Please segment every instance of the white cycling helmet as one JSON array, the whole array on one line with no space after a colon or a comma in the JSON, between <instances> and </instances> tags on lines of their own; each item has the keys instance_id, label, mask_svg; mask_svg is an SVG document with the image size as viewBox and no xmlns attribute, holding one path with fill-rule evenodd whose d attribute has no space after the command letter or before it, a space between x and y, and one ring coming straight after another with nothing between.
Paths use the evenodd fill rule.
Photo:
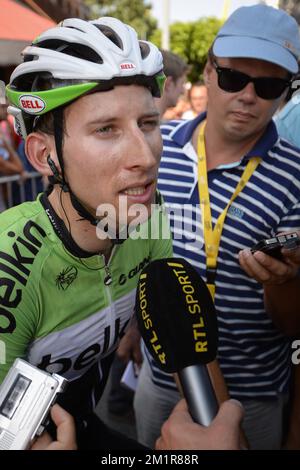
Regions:
<instances>
[{"instance_id":1,"label":"white cycling helmet","mask_svg":"<svg viewBox=\"0 0 300 470\"><path fill-rule=\"evenodd\" d=\"M52 111L54 118L54 134L57 154L61 169L60 173L49 155L48 162L53 174L49 179L52 184L58 183L64 191L69 192L72 204L82 218L88 220L95 226L99 221L85 206L84 202L79 200L71 188L65 174L62 144L63 136L63 107L85 94L98 91L107 91L118 85L136 84L148 87L154 97L160 97L165 79L162 55L156 46L146 41L139 41L134 29L115 18L104 17L93 21L87 21L79 19L66 19L57 26L43 33L29 46L23 52L24 62L15 68L7 88L7 95L11 105L8 110L15 118L15 130L24 138L35 128L40 116ZM118 237L114 243L120 243Z\"/></svg>"},{"instance_id":2,"label":"white cycling helmet","mask_svg":"<svg viewBox=\"0 0 300 470\"><path fill-rule=\"evenodd\" d=\"M25 114L26 131L30 133L32 129L29 122L33 123L33 119L28 120L26 117L40 116L54 109L64 105L89 92L94 91L108 90L119 84L140 84L148 87L153 95L157 97L161 96L165 77L163 73L163 61L161 53L156 46L149 42L139 40L134 29L117 19L109 17L104 17L91 21L73 18L64 20L57 26L46 31L36 38L31 46L26 47L22 53L25 62L16 67L11 76L10 83L7 87L7 95L10 103Z\"/></svg>"}]
</instances>

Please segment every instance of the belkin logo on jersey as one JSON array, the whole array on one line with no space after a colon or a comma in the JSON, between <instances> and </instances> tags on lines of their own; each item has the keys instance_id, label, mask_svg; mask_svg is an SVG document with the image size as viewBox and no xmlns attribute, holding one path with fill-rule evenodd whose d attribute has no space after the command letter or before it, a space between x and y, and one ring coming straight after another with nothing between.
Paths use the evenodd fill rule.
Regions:
<instances>
[{"instance_id":1,"label":"belkin logo on jersey","mask_svg":"<svg viewBox=\"0 0 300 470\"><path fill-rule=\"evenodd\" d=\"M102 357L107 357L114 350L118 340L122 337L129 322L129 317L123 320L116 318L112 324L102 328L101 323L101 312L99 318L98 328L95 328L93 321L89 324L89 319L84 320L76 324L61 332L55 332L43 340L37 340L29 354L29 362L36 365L37 367L50 373L57 373L63 375L70 380L72 380L79 377Z\"/></svg>"},{"instance_id":2,"label":"belkin logo on jersey","mask_svg":"<svg viewBox=\"0 0 300 470\"><path fill-rule=\"evenodd\" d=\"M0 333L12 333L16 327L16 319L13 312L18 307L22 300L23 292L22 286L25 288L29 278L34 261L42 246L42 238L45 238L47 235L43 228L30 219L24 226L22 236L12 231L7 232L8 237L15 239L8 252L0 251L0 276L1 280L0 285Z\"/></svg>"}]
</instances>

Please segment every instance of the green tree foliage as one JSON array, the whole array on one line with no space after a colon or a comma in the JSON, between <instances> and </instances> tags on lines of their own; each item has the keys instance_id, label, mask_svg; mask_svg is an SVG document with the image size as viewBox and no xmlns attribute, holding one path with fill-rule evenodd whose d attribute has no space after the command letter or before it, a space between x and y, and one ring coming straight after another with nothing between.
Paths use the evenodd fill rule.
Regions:
<instances>
[{"instance_id":1,"label":"green tree foliage","mask_svg":"<svg viewBox=\"0 0 300 470\"><path fill-rule=\"evenodd\" d=\"M189 78L193 83L202 77L203 71L207 57L207 53L218 31L222 24L222 22L216 18L210 17L208 18L203 18L195 22L183 23L179 22L175 23L170 26L170 49L175 53L182 57L191 67ZM156 30L150 38L159 48L161 44L161 31Z\"/></svg>"},{"instance_id":2,"label":"green tree foliage","mask_svg":"<svg viewBox=\"0 0 300 470\"><path fill-rule=\"evenodd\" d=\"M90 7L91 14L91 18L96 18L100 16L112 16L117 18L134 27L141 39L148 39L153 34L157 27L157 22L155 18L151 16L151 4L146 2L143 0L103 0L99 1L93 0L84 0L84 3Z\"/></svg>"},{"instance_id":3,"label":"green tree foliage","mask_svg":"<svg viewBox=\"0 0 300 470\"><path fill-rule=\"evenodd\" d=\"M206 60L208 50L215 36L221 25L221 21L215 18L202 18L197 21L184 23L180 22L175 23L170 26L170 47L172 51L182 57L191 67L189 78L192 82L199 80L202 76L203 70ZM159 47L161 47L161 31L157 29L157 22L151 15L151 1L143 0L84 0L86 4L90 7L92 19L101 16L112 16L116 17L135 28L140 38L147 39L154 42Z\"/></svg>"},{"instance_id":4,"label":"green tree foliage","mask_svg":"<svg viewBox=\"0 0 300 470\"><path fill-rule=\"evenodd\" d=\"M207 59L207 55L208 51L211 46L216 35L222 24L222 22L215 18L206 18L195 22L192 30L190 46L189 57L189 62L193 67L192 74L193 72L192 81L199 79L200 75L202 75L205 64Z\"/></svg>"}]
</instances>

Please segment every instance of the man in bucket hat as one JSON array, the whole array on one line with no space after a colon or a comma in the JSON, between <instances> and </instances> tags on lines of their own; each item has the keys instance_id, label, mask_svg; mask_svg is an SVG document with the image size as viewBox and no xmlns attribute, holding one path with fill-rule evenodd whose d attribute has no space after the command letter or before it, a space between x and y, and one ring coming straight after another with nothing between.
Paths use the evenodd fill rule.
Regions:
<instances>
[{"instance_id":1,"label":"man in bucket hat","mask_svg":"<svg viewBox=\"0 0 300 470\"><path fill-rule=\"evenodd\" d=\"M220 30L210 50L203 77L208 90L208 111L189 122L172 122L162 128L164 148L159 177L159 188L172 215L172 205L190 204L195 208L183 230L183 236L179 237L181 227L170 215L174 241L173 248L175 256L183 256L193 263L209 286L215 302L219 323L219 362L232 397L241 401L245 409L244 429L252 449L280 449L283 433L283 410L288 397L291 362L291 343L288 336L299 330L299 316L289 303L292 294L299 286L297 263L293 263L293 252L285 253L281 261L261 252L252 253L251 248L262 239L273 237L279 232L300 230L300 150L279 139L272 117L288 92L293 76L297 73L300 45L298 26L295 20L282 10L262 5L240 8L234 12ZM158 371L146 351L147 358L144 362L135 399L138 433L141 442L151 446L159 435L161 426L180 397L171 378Z\"/></svg>"},{"instance_id":2,"label":"man in bucket hat","mask_svg":"<svg viewBox=\"0 0 300 470\"><path fill-rule=\"evenodd\" d=\"M300 54L299 33L299 27L296 21L282 10L269 7L265 5L257 5L250 7L241 7L234 12L219 31L213 45L213 52L217 57L244 58L248 58L264 60L278 65L294 74L298 72L298 65L297 60Z\"/></svg>"}]
</instances>

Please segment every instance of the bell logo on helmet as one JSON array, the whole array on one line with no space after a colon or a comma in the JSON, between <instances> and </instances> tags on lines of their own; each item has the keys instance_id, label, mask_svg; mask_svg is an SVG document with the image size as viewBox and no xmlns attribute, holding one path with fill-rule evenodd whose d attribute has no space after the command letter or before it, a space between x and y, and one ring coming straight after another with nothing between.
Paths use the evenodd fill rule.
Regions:
<instances>
[{"instance_id":1,"label":"bell logo on helmet","mask_svg":"<svg viewBox=\"0 0 300 470\"><path fill-rule=\"evenodd\" d=\"M120 64L120 69L122 70L126 70L135 69L136 67L137 66L133 63L129 62L125 62L125 63Z\"/></svg>"},{"instance_id":2,"label":"bell logo on helmet","mask_svg":"<svg viewBox=\"0 0 300 470\"><path fill-rule=\"evenodd\" d=\"M37 96L33 95L23 95L19 97L19 103L21 108L26 112L32 114L37 114L44 110L46 106L46 104L42 99Z\"/></svg>"}]
</instances>

